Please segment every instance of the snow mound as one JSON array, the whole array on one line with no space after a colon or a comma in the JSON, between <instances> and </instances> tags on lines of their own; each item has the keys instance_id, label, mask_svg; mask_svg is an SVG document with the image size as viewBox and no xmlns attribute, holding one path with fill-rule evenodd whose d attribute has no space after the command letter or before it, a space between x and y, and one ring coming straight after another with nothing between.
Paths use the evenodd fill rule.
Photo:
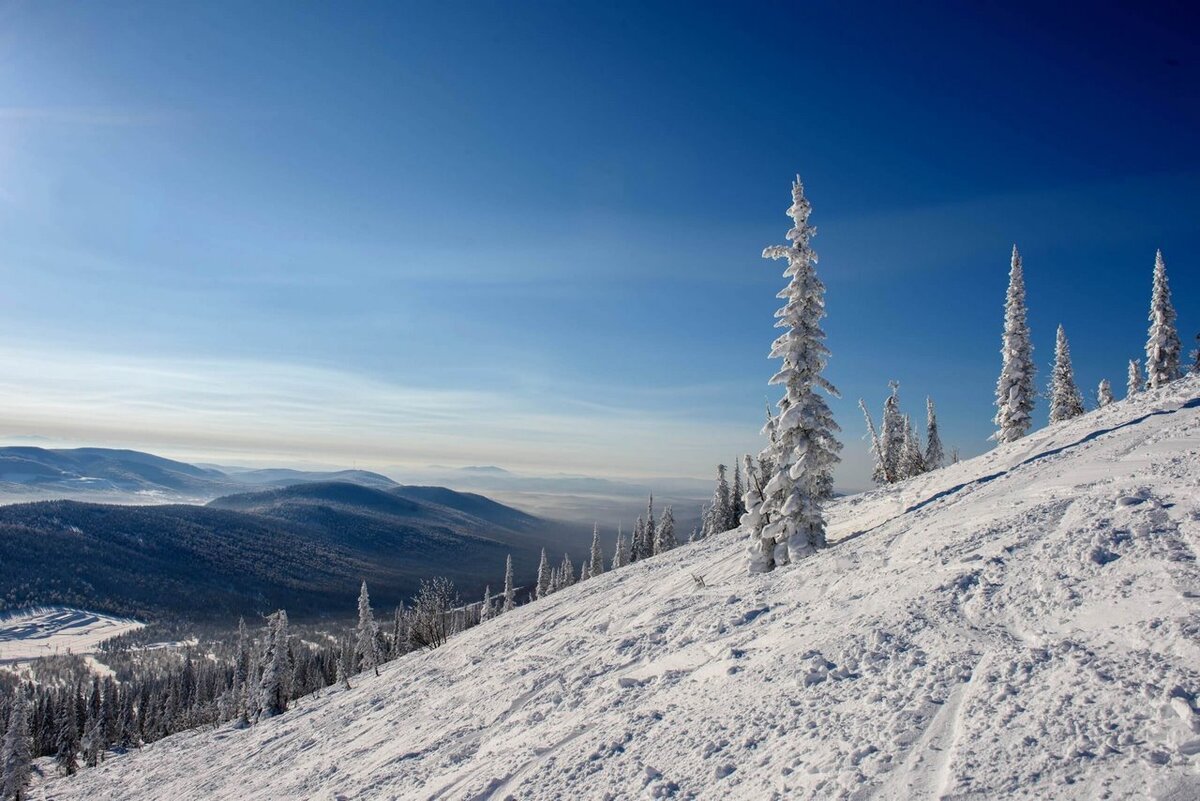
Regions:
<instances>
[{"instance_id":1,"label":"snow mound","mask_svg":"<svg viewBox=\"0 0 1200 801\"><path fill-rule=\"evenodd\" d=\"M831 507L832 547L803 562L762 576L745 575L743 537L731 532L583 583L469 631L443 648L388 664L379 677L358 677L354 689L301 700L285 715L246 730L223 728L174 736L47 788L55 798L596 799L668 797L725 799L1200 798L1200 491L1200 380L1191 378L1040 431L976 459L889 488L843 499Z\"/></svg>"}]
</instances>

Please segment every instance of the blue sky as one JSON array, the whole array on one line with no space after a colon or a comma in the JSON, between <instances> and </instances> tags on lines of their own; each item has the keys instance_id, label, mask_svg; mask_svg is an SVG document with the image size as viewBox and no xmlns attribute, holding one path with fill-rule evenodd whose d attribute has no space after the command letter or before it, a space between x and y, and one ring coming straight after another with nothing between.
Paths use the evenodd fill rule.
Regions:
<instances>
[{"instance_id":1,"label":"blue sky","mask_svg":"<svg viewBox=\"0 0 1200 801\"><path fill-rule=\"evenodd\" d=\"M695 476L760 445L758 432L773 366L766 358L782 265L759 258L763 246L783 242L791 176L802 174L811 200L829 312L830 377L845 395L833 408L845 430L844 487L868 483L858 396L878 407L893 377L914 416L934 396L947 442L969 456L987 449L1009 249L1016 241L1025 259L1037 360L1047 378L1056 324L1065 324L1085 395L1105 376L1122 386L1126 361L1143 348L1154 248L1163 248L1186 343L1200 330L1200 49L1198 20L1185 4L1091 6L1087 12L1020 4L726 3L42 3L0 3L0 381L0 435L130 447L217 461L404 467L490 463L531 472Z\"/></svg>"}]
</instances>

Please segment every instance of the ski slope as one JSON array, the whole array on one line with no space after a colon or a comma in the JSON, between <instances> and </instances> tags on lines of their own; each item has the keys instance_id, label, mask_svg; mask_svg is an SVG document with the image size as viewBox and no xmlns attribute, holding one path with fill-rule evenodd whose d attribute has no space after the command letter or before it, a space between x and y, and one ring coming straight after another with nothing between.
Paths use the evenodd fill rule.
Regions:
<instances>
[{"instance_id":1,"label":"ski slope","mask_svg":"<svg viewBox=\"0 0 1200 801\"><path fill-rule=\"evenodd\" d=\"M715 799L1149 798L1168 801L1200 798L1200 566L1200 381L1192 378L1033 434L982 456L885 490L842 499L830 508L833 547L800 564L751 578L743 569L743 537L733 531L580 584L466 632L441 649L390 662L379 677L357 677L353 689L300 700L287 714L245 730L226 728L180 734L43 788L55 799L300 798L333 799L612 799L669 797Z\"/></svg>"},{"instance_id":2,"label":"ski slope","mask_svg":"<svg viewBox=\"0 0 1200 801\"><path fill-rule=\"evenodd\" d=\"M104 614L62 607L45 607L15 612L0 618L0 665L9 665L47 656L70 654L81 655L94 653L101 642L116 636L141 628L144 624L134 620L109 616Z\"/></svg>"}]
</instances>

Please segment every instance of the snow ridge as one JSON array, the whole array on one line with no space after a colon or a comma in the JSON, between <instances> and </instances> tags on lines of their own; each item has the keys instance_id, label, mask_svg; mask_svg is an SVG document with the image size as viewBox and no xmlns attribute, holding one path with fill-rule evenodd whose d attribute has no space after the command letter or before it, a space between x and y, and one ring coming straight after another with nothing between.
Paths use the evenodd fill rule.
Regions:
<instances>
[{"instance_id":1,"label":"snow ridge","mask_svg":"<svg viewBox=\"0 0 1200 801\"><path fill-rule=\"evenodd\" d=\"M464 633L436 651L404 657L358 679L354 688L299 700L287 713L246 730L228 728L179 734L45 788L54 798L319 798L478 799L635 798L1151 798L1163 800L1200 797L1200 457L1200 378L1187 378L1001 445L987 455L829 505L830 547L794 566L747 578L741 534L727 532L577 584Z\"/></svg>"}]
</instances>

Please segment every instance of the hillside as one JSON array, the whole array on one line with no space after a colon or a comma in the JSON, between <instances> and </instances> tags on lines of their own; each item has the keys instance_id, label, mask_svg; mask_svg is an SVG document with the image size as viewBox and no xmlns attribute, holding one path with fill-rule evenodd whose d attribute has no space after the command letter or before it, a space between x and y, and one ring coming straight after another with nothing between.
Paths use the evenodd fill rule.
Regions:
<instances>
[{"instance_id":1,"label":"hillside","mask_svg":"<svg viewBox=\"0 0 1200 801\"><path fill-rule=\"evenodd\" d=\"M1193 378L1044 430L974 459L890 488L839 500L830 510L833 547L796 566L753 578L744 573L742 537L731 532L580 584L466 632L441 649L390 662L379 677L358 676L354 689L303 699L285 715L245 730L198 731L172 737L45 788L58 799L273 798L530 799L668 797L724 799L1147 798L1174 801L1200 796L1200 567L1200 380Z\"/></svg>"},{"instance_id":2,"label":"hillside","mask_svg":"<svg viewBox=\"0 0 1200 801\"><path fill-rule=\"evenodd\" d=\"M134 450L96 448L52 449L24 446L0 446L0 501L10 502L59 499L105 502L144 503L193 502L253 488L281 487L298 483L339 481L386 489L397 484L381 474L358 470L321 472L281 469L245 469L193 465Z\"/></svg>"},{"instance_id":3,"label":"hillside","mask_svg":"<svg viewBox=\"0 0 1200 801\"><path fill-rule=\"evenodd\" d=\"M507 554L513 554L519 583L532 580L542 545L582 553L587 544L579 527L537 519L511 508L445 490L436 494L441 500L480 511L481 517L451 506L353 484L333 482L307 484L221 498L209 505L119 506L60 501L0 506L0 609L53 603L151 620L166 617L230 621L284 607L295 619L334 613L353 614L359 581L366 579L379 606L387 609L413 597L421 580L440 575L452 578L470 600L479 597L485 583L500 584Z\"/></svg>"}]
</instances>

